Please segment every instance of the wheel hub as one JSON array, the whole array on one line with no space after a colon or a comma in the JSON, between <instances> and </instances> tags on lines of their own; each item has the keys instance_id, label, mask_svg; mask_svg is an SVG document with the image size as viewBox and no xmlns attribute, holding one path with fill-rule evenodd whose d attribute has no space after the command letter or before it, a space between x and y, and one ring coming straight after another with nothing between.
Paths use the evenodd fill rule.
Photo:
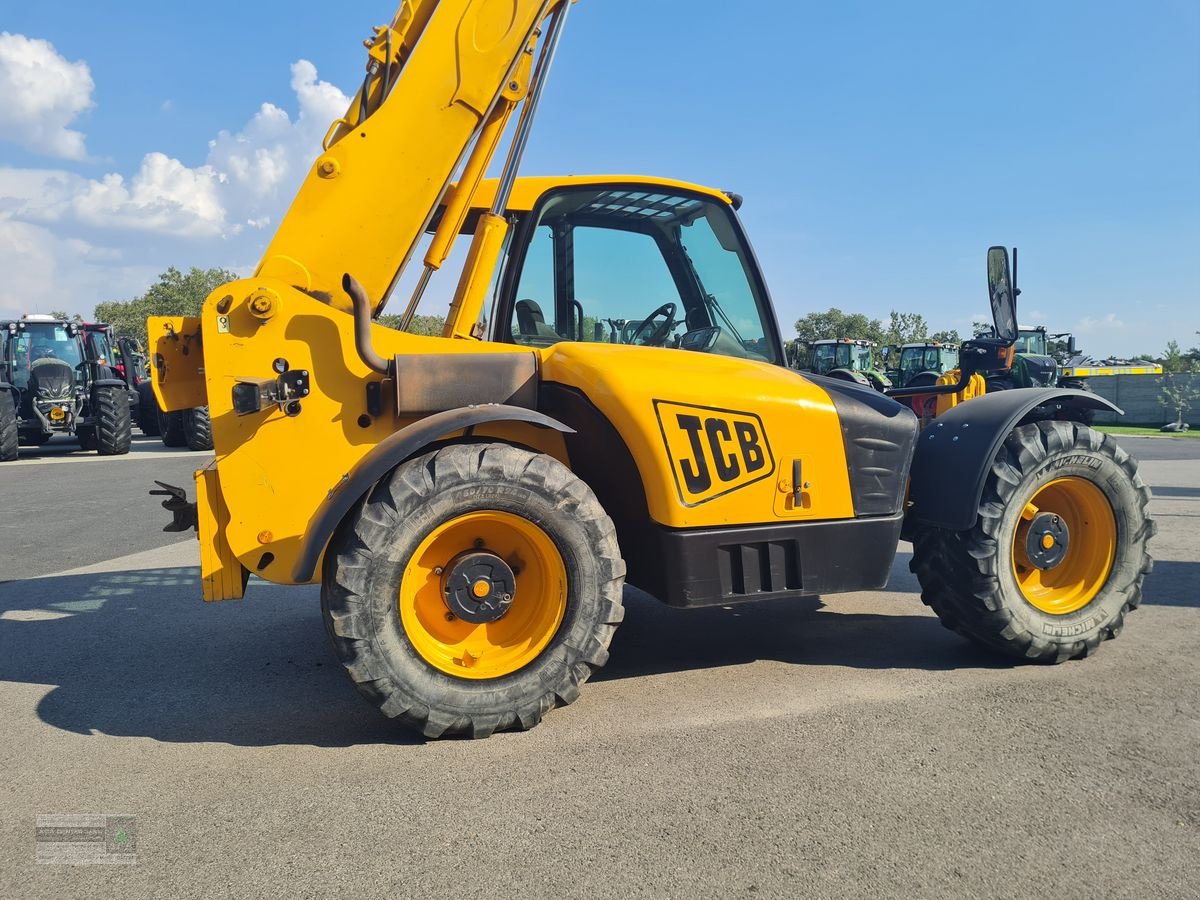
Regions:
<instances>
[{"instance_id":1,"label":"wheel hub","mask_svg":"<svg viewBox=\"0 0 1200 900\"><path fill-rule=\"evenodd\" d=\"M1039 512L1030 524L1026 540L1026 551L1030 562L1038 569L1049 570L1060 564L1066 556L1070 541L1069 531L1065 521L1057 514L1050 512Z\"/></svg>"},{"instance_id":2,"label":"wheel hub","mask_svg":"<svg viewBox=\"0 0 1200 900\"><path fill-rule=\"evenodd\" d=\"M499 620L508 612L515 596L515 574L509 565L496 554L483 550L477 550L460 555L446 568L442 582L443 596L447 607L455 617L474 624L482 624Z\"/></svg>"}]
</instances>

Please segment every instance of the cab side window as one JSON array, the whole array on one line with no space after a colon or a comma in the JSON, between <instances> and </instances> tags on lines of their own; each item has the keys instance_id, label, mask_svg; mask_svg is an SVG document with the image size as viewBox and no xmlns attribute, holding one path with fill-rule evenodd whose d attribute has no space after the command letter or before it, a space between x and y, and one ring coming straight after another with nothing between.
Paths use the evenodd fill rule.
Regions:
<instances>
[{"instance_id":1,"label":"cab side window","mask_svg":"<svg viewBox=\"0 0 1200 900\"><path fill-rule=\"evenodd\" d=\"M539 226L536 230L527 251L518 288L510 332L514 342L534 346L548 346L563 338L557 328L553 236L549 226Z\"/></svg>"}]
</instances>

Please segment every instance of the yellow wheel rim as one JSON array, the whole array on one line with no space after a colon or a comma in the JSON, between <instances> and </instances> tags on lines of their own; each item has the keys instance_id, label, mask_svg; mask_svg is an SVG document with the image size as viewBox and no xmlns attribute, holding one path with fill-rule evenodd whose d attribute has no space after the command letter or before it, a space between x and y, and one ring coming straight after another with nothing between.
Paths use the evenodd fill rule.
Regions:
<instances>
[{"instance_id":1,"label":"yellow wheel rim","mask_svg":"<svg viewBox=\"0 0 1200 900\"><path fill-rule=\"evenodd\" d=\"M434 668L457 677L477 680L496 678L516 672L537 658L556 634L566 612L567 576L562 557L552 539L539 527L525 518L505 512L488 510L464 514L439 525L422 541L405 567L398 597L402 625L415 650ZM516 588L506 614L494 621L476 624L455 617L446 602L444 576L458 556L478 549L497 555L514 571Z\"/></svg>"},{"instance_id":2,"label":"yellow wheel rim","mask_svg":"<svg viewBox=\"0 0 1200 900\"><path fill-rule=\"evenodd\" d=\"M1083 608L1095 598L1106 582L1111 571L1117 543L1116 520L1110 503L1098 486L1082 477L1069 476L1053 480L1040 488L1026 504L1014 534L1012 551L1013 569L1018 585L1025 599L1037 609L1053 615L1065 615ZM1050 568L1040 569L1031 560L1028 549L1031 528L1035 517L1043 513L1051 513L1060 518L1069 533L1069 545L1060 562ZM1044 548L1053 547L1053 540L1043 536L1036 541Z\"/></svg>"}]
</instances>

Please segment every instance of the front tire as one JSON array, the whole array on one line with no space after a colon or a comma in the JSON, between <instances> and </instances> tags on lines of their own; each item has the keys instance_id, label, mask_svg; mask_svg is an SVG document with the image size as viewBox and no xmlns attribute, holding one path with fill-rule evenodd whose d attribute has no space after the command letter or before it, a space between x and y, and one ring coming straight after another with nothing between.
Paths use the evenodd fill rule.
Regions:
<instances>
[{"instance_id":1,"label":"front tire","mask_svg":"<svg viewBox=\"0 0 1200 900\"><path fill-rule=\"evenodd\" d=\"M138 412L138 425L143 434L149 436L161 436L158 404L152 386L149 382L143 382L137 385L138 401L139 405Z\"/></svg>"},{"instance_id":2,"label":"front tire","mask_svg":"<svg viewBox=\"0 0 1200 900\"><path fill-rule=\"evenodd\" d=\"M911 567L922 587L922 598L946 625L975 642L1013 656L1055 663L1088 655L1121 632L1125 615L1140 604L1143 579L1153 566L1146 545L1157 529L1147 510L1151 492L1138 475L1136 463L1112 438L1077 423L1052 421L1018 427L1004 440L987 477L975 527L963 533L923 526L916 532Z\"/></svg>"},{"instance_id":3,"label":"front tire","mask_svg":"<svg viewBox=\"0 0 1200 900\"><path fill-rule=\"evenodd\" d=\"M187 409L182 412L182 420L184 440L189 450L196 451L212 451L213 447L212 429L209 408L204 406Z\"/></svg>"},{"instance_id":4,"label":"front tire","mask_svg":"<svg viewBox=\"0 0 1200 900\"><path fill-rule=\"evenodd\" d=\"M19 437L17 423L16 409L12 393L7 390L0 390L0 462L17 460L19 451Z\"/></svg>"},{"instance_id":5,"label":"front tire","mask_svg":"<svg viewBox=\"0 0 1200 900\"><path fill-rule=\"evenodd\" d=\"M432 737L458 733L483 738L498 730L532 728L552 708L575 701L581 685L607 660L609 643L623 615L622 592L625 570L613 524L588 486L554 458L505 444L455 444L403 463L376 486L359 510L344 523L325 554L321 604L334 649L361 694L384 713ZM506 611L474 624L470 596L458 588L484 584L511 584Z\"/></svg>"},{"instance_id":6,"label":"front tire","mask_svg":"<svg viewBox=\"0 0 1200 900\"><path fill-rule=\"evenodd\" d=\"M184 411L176 411L166 412L159 409L158 414L158 424L162 442L166 447L177 448L186 446L186 438L184 428Z\"/></svg>"},{"instance_id":7,"label":"front tire","mask_svg":"<svg viewBox=\"0 0 1200 900\"><path fill-rule=\"evenodd\" d=\"M93 413L96 423L94 431L95 448L100 456L126 455L129 451L131 444L131 420L128 393L125 388L105 387L96 387L93 394Z\"/></svg>"}]
</instances>

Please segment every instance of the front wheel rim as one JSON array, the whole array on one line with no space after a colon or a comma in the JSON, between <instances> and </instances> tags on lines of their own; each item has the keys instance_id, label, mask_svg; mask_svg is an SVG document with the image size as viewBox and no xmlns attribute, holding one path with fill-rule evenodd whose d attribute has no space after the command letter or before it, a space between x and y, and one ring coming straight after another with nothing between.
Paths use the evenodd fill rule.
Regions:
<instances>
[{"instance_id":1,"label":"front wheel rim","mask_svg":"<svg viewBox=\"0 0 1200 900\"><path fill-rule=\"evenodd\" d=\"M401 623L412 646L425 661L439 671L460 678L478 680L497 678L517 672L537 658L552 640L565 616L567 601L567 576L564 561L551 537L536 524L520 516L498 510L483 510L458 516L436 526L417 547L404 568L398 598ZM506 613L497 620L475 624L455 616L446 602L444 576L464 553L483 549L505 561L515 574L516 591Z\"/></svg>"},{"instance_id":2,"label":"front wheel rim","mask_svg":"<svg viewBox=\"0 0 1200 900\"><path fill-rule=\"evenodd\" d=\"M1112 569L1117 545L1116 519L1110 502L1098 485L1083 477L1069 476L1052 480L1038 489L1025 505L1013 536L1012 553L1013 573L1019 588L1026 601L1039 610L1052 615L1065 615L1080 610L1092 602L1106 584ZM1028 550L1030 531L1036 517L1051 512L1064 523L1070 536L1070 543L1060 562L1050 568L1038 568L1031 559Z\"/></svg>"}]
</instances>

